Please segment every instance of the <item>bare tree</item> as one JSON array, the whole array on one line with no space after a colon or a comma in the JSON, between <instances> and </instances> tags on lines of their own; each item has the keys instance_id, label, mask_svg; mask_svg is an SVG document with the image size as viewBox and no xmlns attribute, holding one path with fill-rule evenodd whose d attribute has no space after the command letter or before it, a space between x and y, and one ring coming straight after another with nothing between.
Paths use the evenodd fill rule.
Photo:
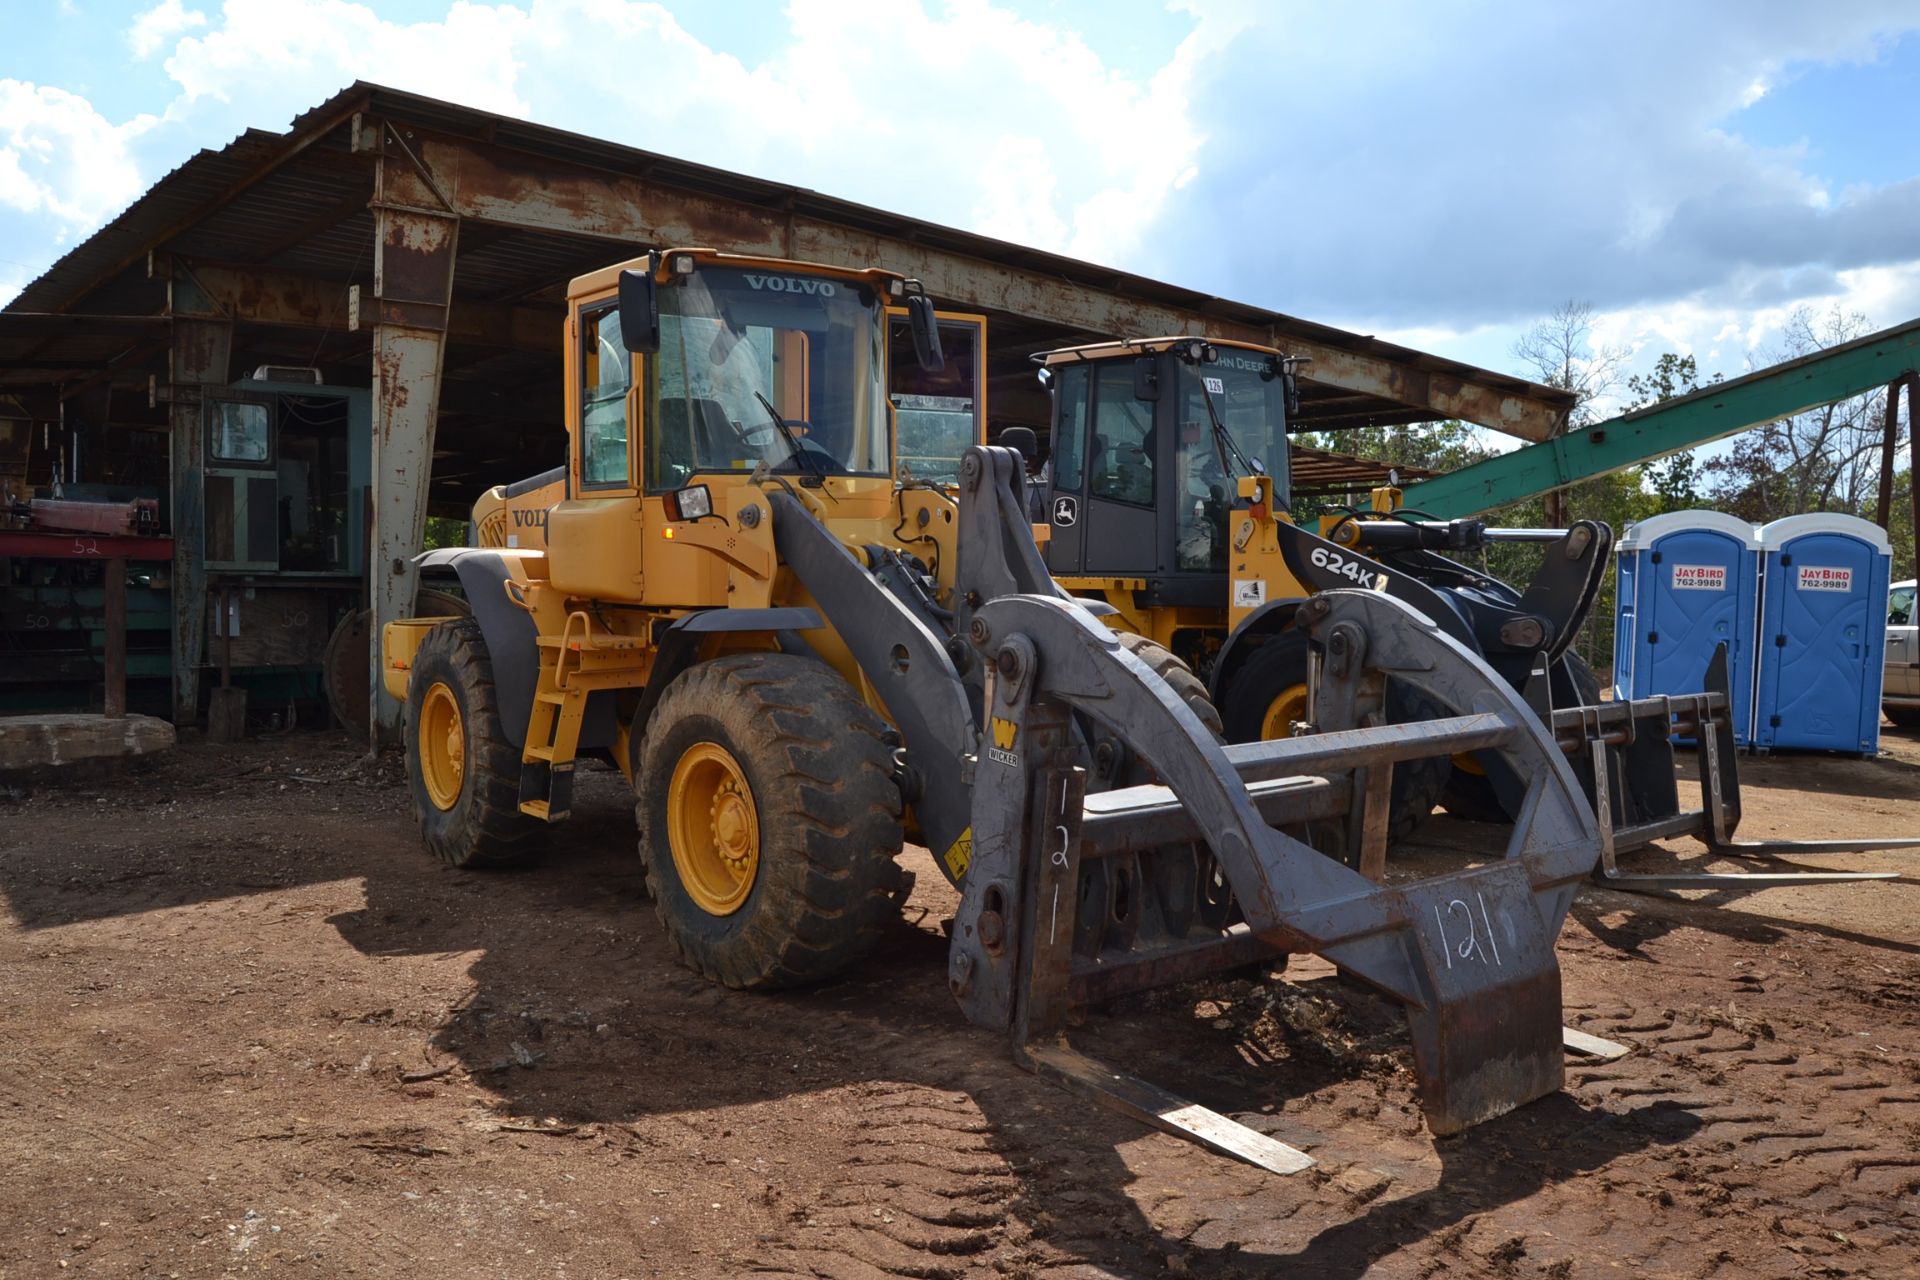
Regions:
<instances>
[{"instance_id":1,"label":"bare tree","mask_svg":"<svg viewBox=\"0 0 1920 1280\"><path fill-rule=\"evenodd\" d=\"M1594 419L1593 404L1606 399L1621 386L1624 367L1631 354L1625 347L1593 345L1595 310L1590 302L1568 300L1515 342L1511 352L1541 383L1573 393L1577 401L1568 421L1571 427L1583 426Z\"/></svg>"},{"instance_id":2,"label":"bare tree","mask_svg":"<svg viewBox=\"0 0 1920 1280\"><path fill-rule=\"evenodd\" d=\"M1624 347L1593 345L1595 311L1591 302L1568 300L1514 343L1513 355L1526 366L1541 383L1573 393L1576 401L1567 421L1567 428L1583 427L1595 419L1594 403L1606 400L1621 384L1624 367L1631 353ZM1545 515L1550 525L1566 524L1565 490L1554 490L1545 497Z\"/></svg>"},{"instance_id":3,"label":"bare tree","mask_svg":"<svg viewBox=\"0 0 1920 1280\"><path fill-rule=\"evenodd\" d=\"M1744 518L1763 521L1787 515L1824 510L1865 511L1877 496L1880 455L1884 436L1884 389L1764 425L1736 438L1726 453L1706 463L1720 505ZM1822 315L1803 305L1788 316L1780 343L1761 357L1764 365L1778 364L1834 347L1864 335L1871 328L1865 316L1836 307Z\"/></svg>"}]
</instances>

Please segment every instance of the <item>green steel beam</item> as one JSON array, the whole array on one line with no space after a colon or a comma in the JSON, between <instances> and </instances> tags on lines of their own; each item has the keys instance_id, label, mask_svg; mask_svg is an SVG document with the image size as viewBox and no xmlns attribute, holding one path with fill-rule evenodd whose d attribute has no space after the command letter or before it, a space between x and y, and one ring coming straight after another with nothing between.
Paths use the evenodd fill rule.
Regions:
<instances>
[{"instance_id":1,"label":"green steel beam","mask_svg":"<svg viewBox=\"0 0 1920 1280\"><path fill-rule=\"evenodd\" d=\"M1907 323L1560 436L1406 487L1405 504L1446 519L1469 515L1649 461L1886 386L1900 376L1920 368L1920 318Z\"/></svg>"}]
</instances>

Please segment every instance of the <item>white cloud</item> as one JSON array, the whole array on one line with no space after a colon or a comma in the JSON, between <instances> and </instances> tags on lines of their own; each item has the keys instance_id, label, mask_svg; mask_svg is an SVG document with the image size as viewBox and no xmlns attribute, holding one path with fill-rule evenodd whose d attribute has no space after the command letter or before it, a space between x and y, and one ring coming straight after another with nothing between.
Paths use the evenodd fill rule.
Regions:
<instances>
[{"instance_id":1,"label":"white cloud","mask_svg":"<svg viewBox=\"0 0 1920 1280\"><path fill-rule=\"evenodd\" d=\"M1920 181L1834 189L1810 171L1809 147L1761 150L1729 131L1733 114L1816 65L1869 61L1912 14L1885 0L1822 10L1786 0L1752 0L1739 16L1652 1L1659 22L1611 11L1423 4L1271 6L1270 0L1169 0L1184 38L1119 69L1105 51L1097 7L1058 3L1022 17L1003 0L793 0L758 17L778 27L765 55L742 59L724 34L711 45L674 17L701 0L448 0L432 21L401 22L349 0L146 0L126 47L163 65L177 90L162 119L114 124L63 90L0 80L0 204L58 239L92 226L199 146L219 146L244 126L274 128L361 78L1084 257L1503 369L1524 325L1571 297L1595 302L1604 334L1652 358L1662 349L1719 352L1736 373L1800 301L1859 309L1885 324L1920 311Z\"/></svg>"},{"instance_id":2,"label":"white cloud","mask_svg":"<svg viewBox=\"0 0 1920 1280\"><path fill-rule=\"evenodd\" d=\"M339 0L225 0L218 21L205 34L181 37L163 65L182 90L176 112L203 99L247 104L249 115L288 116L318 103L355 79L367 79L503 114L526 115L529 107L512 89L519 67L514 48L528 36L529 14L508 5L493 7L456 1L441 22L404 24L386 21L365 5ZM573 58L592 61L601 55L593 41L574 45Z\"/></svg>"},{"instance_id":3,"label":"white cloud","mask_svg":"<svg viewBox=\"0 0 1920 1280\"><path fill-rule=\"evenodd\" d=\"M144 115L118 127L110 123L85 99L61 89L10 79L0 79L0 203L24 213L42 215L60 240L75 231L91 227L132 200L145 186L128 144L153 123Z\"/></svg>"},{"instance_id":4,"label":"white cloud","mask_svg":"<svg viewBox=\"0 0 1920 1280\"><path fill-rule=\"evenodd\" d=\"M205 14L198 10L186 10L178 0L164 0L159 5L138 15L127 36L136 58L146 59L175 38L193 28L206 26L207 20Z\"/></svg>"},{"instance_id":5,"label":"white cloud","mask_svg":"<svg viewBox=\"0 0 1920 1280\"><path fill-rule=\"evenodd\" d=\"M1187 110L1190 81L1205 49L1194 40L1168 50L1160 69L1144 79L1115 72L1076 34L980 0L958 0L937 10L883 0L794 0L785 10L789 40L757 66L695 38L664 5L620 0L527 0L490 6L456 1L439 21L403 25L349 0L228 0L205 30L180 31L163 66L180 88L168 115L181 122L215 113L237 125L273 124L313 105L356 78L457 101L1111 263L1133 258L1170 192L1193 177L1193 152L1203 140Z\"/></svg>"}]
</instances>

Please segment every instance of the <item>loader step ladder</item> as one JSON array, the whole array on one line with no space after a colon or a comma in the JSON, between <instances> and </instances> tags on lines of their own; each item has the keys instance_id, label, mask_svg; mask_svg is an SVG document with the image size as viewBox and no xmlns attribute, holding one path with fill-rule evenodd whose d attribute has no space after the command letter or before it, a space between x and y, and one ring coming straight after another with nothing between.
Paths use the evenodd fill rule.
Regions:
<instances>
[{"instance_id":1,"label":"loader step ladder","mask_svg":"<svg viewBox=\"0 0 1920 1280\"><path fill-rule=\"evenodd\" d=\"M583 645L597 650L634 647L633 640L596 633L587 614L577 611L570 613L559 637L539 637L539 673L523 750L518 802L520 812L552 823L569 817L575 759L586 714L588 690L578 678L580 673L578 656Z\"/></svg>"},{"instance_id":2,"label":"loader step ladder","mask_svg":"<svg viewBox=\"0 0 1920 1280\"><path fill-rule=\"evenodd\" d=\"M976 768L973 857L950 949L949 984L971 1020L1010 1031L1017 1060L1138 1118L1280 1173L1302 1168L1307 1157L1218 1115L1086 1059L1064 1040L1068 1007L1291 951L1315 951L1407 1007L1421 1102L1434 1132L1452 1133L1558 1089L1564 1080L1559 967L1552 947L1574 894L1598 860L1599 834L1573 771L1541 723L1498 675L1420 614L1377 592L1334 591L1307 601L1299 614L1322 658L1315 735L1222 748L1172 690L1081 609L1051 598L1019 594L985 602L969 631L989 670L986 713L997 722ZM1354 869L1382 862L1388 783L1396 761L1490 749L1532 784L1503 858L1426 880L1380 884ZM1161 783L1088 796L1072 725L1088 716L1149 764ZM1476 711L1418 725L1375 724L1389 674L1442 704ZM1278 829L1333 822L1346 831L1333 857Z\"/></svg>"},{"instance_id":3,"label":"loader step ladder","mask_svg":"<svg viewBox=\"0 0 1920 1280\"><path fill-rule=\"evenodd\" d=\"M1557 744L1570 758L1583 759L1591 774L1600 841L1599 883L1630 892L1666 893L1690 888L1745 893L1778 887L1899 879L1901 872L1791 871L1631 873L1620 870L1616 855L1662 839L1685 836L1699 839L1714 856L1770 861L1880 850L1920 849L1920 837L1743 841L1733 837L1741 816L1737 755L1731 725L1731 698L1726 646L1721 645L1708 665L1704 692L1554 709L1546 672L1537 668L1528 684L1527 699L1552 726ZM1691 739L1697 751L1702 799L1699 809L1680 809L1661 800L1655 807L1675 811L1637 822L1629 817L1634 788L1673 784L1675 739Z\"/></svg>"}]
</instances>

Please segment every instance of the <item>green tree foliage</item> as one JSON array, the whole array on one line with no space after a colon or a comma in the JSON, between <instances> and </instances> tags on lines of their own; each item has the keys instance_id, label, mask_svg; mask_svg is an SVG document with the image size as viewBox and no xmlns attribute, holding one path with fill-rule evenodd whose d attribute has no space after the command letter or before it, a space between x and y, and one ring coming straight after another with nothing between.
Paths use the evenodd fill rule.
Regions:
<instances>
[{"instance_id":1,"label":"green tree foliage","mask_svg":"<svg viewBox=\"0 0 1920 1280\"><path fill-rule=\"evenodd\" d=\"M1757 524L1800 512L1828 510L1874 519L1886 398L1881 391L1755 428L1723 444L1678 453L1564 490L1564 520L1602 519L1620 535L1630 523L1669 511L1716 508ZM1530 331L1513 350L1538 380L1575 393L1574 426L1617 411L1593 407L1613 399L1626 414L1696 392L1721 380L1718 374L1702 383L1694 356L1665 352L1648 372L1619 377L1625 353L1592 344L1592 307L1571 301ZM1448 421L1302 436L1303 443L1404 465L1451 471L1499 453L1495 437L1470 424ZM1837 310L1821 316L1804 307L1788 319L1782 344L1762 361L1770 366L1860 337L1869 327L1865 317ZM1911 465L1897 474L1889 524L1895 580L1915 576L1915 539ZM1504 543L1460 558L1522 590L1537 571L1546 548L1538 544ZM1611 566L1576 648L1603 674L1611 668L1614 642L1615 583ZM1542 527L1548 524L1546 496L1540 495L1481 515L1491 526ZM1296 515L1306 521L1338 503L1302 503ZM1902 424L1900 439L1910 439L1911 426Z\"/></svg>"}]
</instances>

